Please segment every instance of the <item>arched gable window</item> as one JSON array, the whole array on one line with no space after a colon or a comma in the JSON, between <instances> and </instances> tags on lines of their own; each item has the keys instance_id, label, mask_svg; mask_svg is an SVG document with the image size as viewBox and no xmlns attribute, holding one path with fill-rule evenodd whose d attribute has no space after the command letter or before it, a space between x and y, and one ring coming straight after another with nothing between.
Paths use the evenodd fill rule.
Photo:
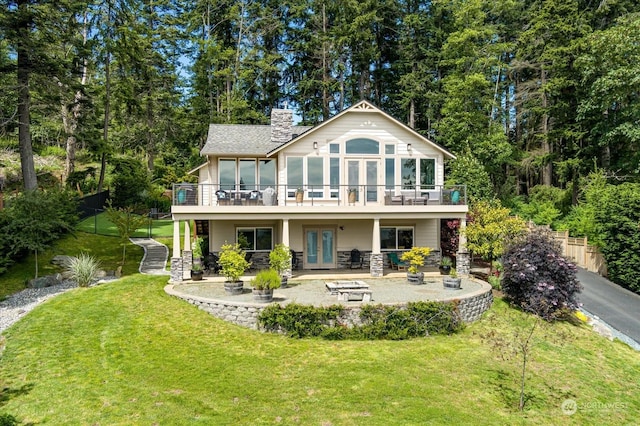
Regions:
<instances>
[{"instance_id":1,"label":"arched gable window","mask_svg":"<svg viewBox=\"0 0 640 426\"><path fill-rule=\"evenodd\" d=\"M346 154L379 154L380 152L379 142L371 139L363 138L357 138L346 141L345 150Z\"/></svg>"}]
</instances>

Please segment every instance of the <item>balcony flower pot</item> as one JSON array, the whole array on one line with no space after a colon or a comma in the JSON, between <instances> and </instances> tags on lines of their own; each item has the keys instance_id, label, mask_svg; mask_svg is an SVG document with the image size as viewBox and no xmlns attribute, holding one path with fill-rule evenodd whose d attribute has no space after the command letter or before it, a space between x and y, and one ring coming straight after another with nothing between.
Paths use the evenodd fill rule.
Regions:
<instances>
[{"instance_id":1,"label":"balcony flower pot","mask_svg":"<svg viewBox=\"0 0 640 426\"><path fill-rule=\"evenodd\" d=\"M357 194L357 190L354 188L349 188L348 191L348 203L353 205L354 204L356 203Z\"/></svg>"},{"instance_id":2,"label":"balcony flower pot","mask_svg":"<svg viewBox=\"0 0 640 426\"><path fill-rule=\"evenodd\" d=\"M302 203L304 198L304 191L300 188L299 187L296 191L295 195L296 203Z\"/></svg>"}]
</instances>

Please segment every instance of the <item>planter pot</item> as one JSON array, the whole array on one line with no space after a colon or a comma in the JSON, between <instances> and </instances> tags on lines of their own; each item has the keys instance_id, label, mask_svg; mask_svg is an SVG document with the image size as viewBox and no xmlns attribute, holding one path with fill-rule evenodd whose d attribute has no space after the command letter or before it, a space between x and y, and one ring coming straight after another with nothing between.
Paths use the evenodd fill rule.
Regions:
<instances>
[{"instance_id":1,"label":"planter pot","mask_svg":"<svg viewBox=\"0 0 640 426\"><path fill-rule=\"evenodd\" d=\"M423 272L419 272L414 274L412 273L407 273L407 279L410 284L419 285L423 284L424 282L424 274Z\"/></svg>"},{"instance_id":2,"label":"planter pot","mask_svg":"<svg viewBox=\"0 0 640 426\"><path fill-rule=\"evenodd\" d=\"M460 289L461 285L461 278L457 278L449 277L448 276L443 278L443 285L445 289L449 289L454 290Z\"/></svg>"},{"instance_id":3,"label":"planter pot","mask_svg":"<svg viewBox=\"0 0 640 426\"><path fill-rule=\"evenodd\" d=\"M224 288L226 293L233 295L238 295L243 293L243 281L238 281L234 282L224 282Z\"/></svg>"},{"instance_id":4,"label":"planter pot","mask_svg":"<svg viewBox=\"0 0 640 426\"><path fill-rule=\"evenodd\" d=\"M253 289L253 295L254 299L256 302L265 303L271 302L273 298L273 289L265 289L263 290Z\"/></svg>"},{"instance_id":5,"label":"planter pot","mask_svg":"<svg viewBox=\"0 0 640 426\"><path fill-rule=\"evenodd\" d=\"M204 271L200 270L191 270L190 272L191 280L194 281L201 281L203 277L204 273Z\"/></svg>"},{"instance_id":6,"label":"planter pot","mask_svg":"<svg viewBox=\"0 0 640 426\"><path fill-rule=\"evenodd\" d=\"M301 203L303 202L304 194L303 192L296 192L295 197L296 199L296 203Z\"/></svg>"},{"instance_id":7,"label":"planter pot","mask_svg":"<svg viewBox=\"0 0 640 426\"><path fill-rule=\"evenodd\" d=\"M449 274L451 270L451 266L447 265L443 265L445 266L440 266L440 270L441 274L445 275L449 275Z\"/></svg>"},{"instance_id":8,"label":"planter pot","mask_svg":"<svg viewBox=\"0 0 640 426\"><path fill-rule=\"evenodd\" d=\"M355 204L356 202L356 192L349 192L348 197L348 203L351 204Z\"/></svg>"},{"instance_id":9,"label":"planter pot","mask_svg":"<svg viewBox=\"0 0 640 426\"><path fill-rule=\"evenodd\" d=\"M288 286L288 276L281 276L281 288L287 288Z\"/></svg>"}]
</instances>

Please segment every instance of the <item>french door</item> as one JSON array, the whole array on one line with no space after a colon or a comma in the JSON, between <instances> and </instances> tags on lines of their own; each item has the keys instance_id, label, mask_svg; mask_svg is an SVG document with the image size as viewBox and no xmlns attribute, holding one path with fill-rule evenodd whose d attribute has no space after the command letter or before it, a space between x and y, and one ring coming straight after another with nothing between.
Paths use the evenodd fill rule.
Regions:
<instances>
[{"instance_id":1,"label":"french door","mask_svg":"<svg viewBox=\"0 0 640 426\"><path fill-rule=\"evenodd\" d=\"M335 228L329 228L320 227L316 228L306 228L304 234L305 240L304 269L332 269L336 268L336 259Z\"/></svg>"},{"instance_id":2,"label":"french door","mask_svg":"<svg viewBox=\"0 0 640 426\"><path fill-rule=\"evenodd\" d=\"M379 164L380 160L376 159L346 159L346 164L347 182L348 188L357 188L356 199L356 204L377 203L379 198L379 189L378 185L379 175Z\"/></svg>"}]
</instances>

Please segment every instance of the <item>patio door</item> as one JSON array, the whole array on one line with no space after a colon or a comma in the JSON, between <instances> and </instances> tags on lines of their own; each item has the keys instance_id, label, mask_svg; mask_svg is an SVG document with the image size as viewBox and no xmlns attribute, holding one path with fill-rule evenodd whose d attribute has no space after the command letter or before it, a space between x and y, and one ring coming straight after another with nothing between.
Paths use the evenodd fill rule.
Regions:
<instances>
[{"instance_id":1,"label":"patio door","mask_svg":"<svg viewBox=\"0 0 640 426\"><path fill-rule=\"evenodd\" d=\"M335 237L335 228L306 228L304 236L305 238L304 269L336 269Z\"/></svg>"},{"instance_id":2,"label":"patio door","mask_svg":"<svg viewBox=\"0 0 640 426\"><path fill-rule=\"evenodd\" d=\"M356 199L356 204L377 203L379 198L378 189L379 159L346 159L347 182L348 188L357 188Z\"/></svg>"}]
</instances>

